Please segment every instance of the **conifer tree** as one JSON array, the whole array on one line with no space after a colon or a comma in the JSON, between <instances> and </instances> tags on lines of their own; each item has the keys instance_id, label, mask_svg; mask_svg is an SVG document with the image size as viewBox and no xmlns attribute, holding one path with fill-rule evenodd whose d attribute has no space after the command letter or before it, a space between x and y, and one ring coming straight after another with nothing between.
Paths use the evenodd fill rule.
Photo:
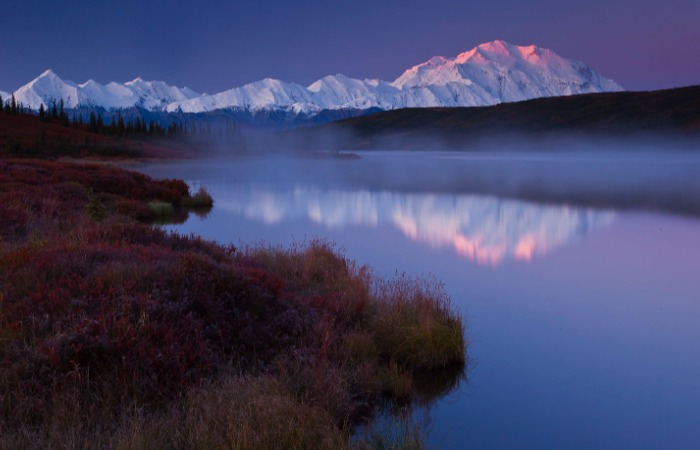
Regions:
<instances>
[{"instance_id":1,"label":"conifer tree","mask_svg":"<svg viewBox=\"0 0 700 450\"><path fill-rule=\"evenodd\" d=\"M123 136L125 132L125 123L123 118L121 114L121 112L119 112L117 126L117 134L121 136Z\"/></svg>"},{"instance_id":2,"label":"conifer tree","mask_svg":"<svg viewBox=\"0 0 700 450\"><path fill-rule=\"evenodd\" d=\"M39 113L39 117L41 121L45 121L46 115L46 114L43 102L40 104Z\"/></svg>"},{"instance_id":3,"label":"conifer tree","mask_svg":"<svg viewBox=\"0 0 700 450\"><path fill-rule=\"evenodd\" d=\"M1 94L0 97L0 112L3 112L3 100Z\"/></svg>"},{"instance_id":4,"label":"conifer tree","mask_svg":"<svg viewBox=\"0 0 700 450\"><path fill-rule=\"evenodd\" d=\"M97 120L94 111L92 111L90 112L89 123L90 131L97 132Z\"/></svg>"}]
</instances>

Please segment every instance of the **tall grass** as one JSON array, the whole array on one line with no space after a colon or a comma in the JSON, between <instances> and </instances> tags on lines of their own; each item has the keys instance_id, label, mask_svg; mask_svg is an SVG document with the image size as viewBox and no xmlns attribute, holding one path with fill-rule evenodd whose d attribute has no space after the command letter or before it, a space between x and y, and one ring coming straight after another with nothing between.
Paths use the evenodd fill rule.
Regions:
<instances>
[{"instance_id":1,"label":"tall grass","mask_svg":"<svg viewBox=\"0 0 700 450\"><path fill-rule=\"evenodd\" d=\"M375 337L379 353L387 358L413 370L428 370L465 364L465 344L462 318L452 306L442 286L434 280L411 277L404 274L392 280L377 280L374 296L376 313L372 318L370 327Z\"/></svg>"},{"instance_id":2,"label":"tall grass","mask_svg":"<svg viewBox=\"0 0 700 450\"><path fill-rule=\"evenodd\" d=\"M206 450L229 449L341 449L346 447L347 438L326 411L315 406L304 404L294 397L277 378L269 376L239 376L230 378L192 390L183 404L170 408L162 415L134 417L115 439L115 448L127 450L172 449L197 449Z\"/></svg>"}]
</instances>

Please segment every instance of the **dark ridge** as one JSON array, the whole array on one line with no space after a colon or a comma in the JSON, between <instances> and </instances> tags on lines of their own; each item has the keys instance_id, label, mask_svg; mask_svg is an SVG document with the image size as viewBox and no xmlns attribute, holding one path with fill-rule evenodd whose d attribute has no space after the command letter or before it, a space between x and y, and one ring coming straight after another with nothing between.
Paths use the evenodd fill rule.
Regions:
<instances>
[{"instance_id":1,"label":"dark ridge","mask_svg":"<svg viewBox=\"0 0 700 450\"><path fill-rule=\"evenodd\" d=\"M697 134L700 130L700 85L659 91L603 93L535 99L516 103L507 103L486 107L436 108L414 108L389 111L339 121L327 126L323 130L350 132L353 137L347 144L362 148L371 148L376 142L373 138L402 134L410 136L429 133L434 135L484 137L498 133L541 135L568 133L591 133L604 136L637 135L648 133Z\"/></svg>"}]
</instances>

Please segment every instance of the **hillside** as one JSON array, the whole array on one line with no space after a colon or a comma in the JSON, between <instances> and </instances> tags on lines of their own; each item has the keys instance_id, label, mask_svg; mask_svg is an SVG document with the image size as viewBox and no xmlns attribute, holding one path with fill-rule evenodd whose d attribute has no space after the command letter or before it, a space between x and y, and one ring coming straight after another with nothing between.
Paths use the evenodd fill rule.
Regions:
<instances>
[{"instance_id":1,"label":"hillside","mask_svg":"<svg viewBox=\"0 0 700 450\"><path fill-rule=\"evenodd\" d=\"M76 157L107 158L167 158L186 157L192 153L192 149L175 142L162 142L152 139L145 140L111 137L89 131L86 126L66 126L58 122L45 122L30 114L15 115L0 113L0 156L43 158Z\"/></svg>"},{"instance_id":2,"label":"hillside","mask_svg":"<svg viewBox=\"0 0 700 450\"><path fill-rule=\"evenodd\" d=\"M336 122L315 131L349 133L344 140L344 146L351 148L372 148L379 145L386 146L386 137L392 137L395 145L409 146L421 144L421 137L443 137L456 140L452 144L464 143L465 138L494 138L506 135L527 135L534 136L555 135L564 133L593 134L604 136L638 135L648 133L675 133L697 135L700 131L700 85L681 88L644 92L616 92L545 98L485 107L457 108L413 108L383 112Z\"/></svg>"}]
</instances>

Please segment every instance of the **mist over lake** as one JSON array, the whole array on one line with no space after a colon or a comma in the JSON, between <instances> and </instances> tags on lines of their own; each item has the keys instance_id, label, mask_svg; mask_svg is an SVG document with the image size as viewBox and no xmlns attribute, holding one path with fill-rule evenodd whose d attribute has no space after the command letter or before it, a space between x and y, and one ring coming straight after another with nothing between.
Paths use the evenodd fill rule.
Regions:
<instances>
[{"instance_id":1,"label":"mist over lake","mask_svg":"<svg viewBox=\"0 0 700 450\"><path fill-rule=\"evenodd\" d=\"M428 423L430 445L439 448L694 448L700 440L693 418L700 416L700 329L696 324L700 311L700 214L700 155L686 151L631 151L617 147L593 152L580 148L565 152L507 152L485 153L441 152L361 152L356 160L333 159L249 158L150 164L137 169L155 177L182 177L192 186L207 186L216 204L207 217L192 216L185 223L165 228L237 245L260 241L279 246L323 237L345 250L347 256L372 266L380 274L410 273L431 274L443 283L454 304L467 319L468 365L465 378L447 396L418 406L414 414Z\"/></svg>"}]
</instances>

